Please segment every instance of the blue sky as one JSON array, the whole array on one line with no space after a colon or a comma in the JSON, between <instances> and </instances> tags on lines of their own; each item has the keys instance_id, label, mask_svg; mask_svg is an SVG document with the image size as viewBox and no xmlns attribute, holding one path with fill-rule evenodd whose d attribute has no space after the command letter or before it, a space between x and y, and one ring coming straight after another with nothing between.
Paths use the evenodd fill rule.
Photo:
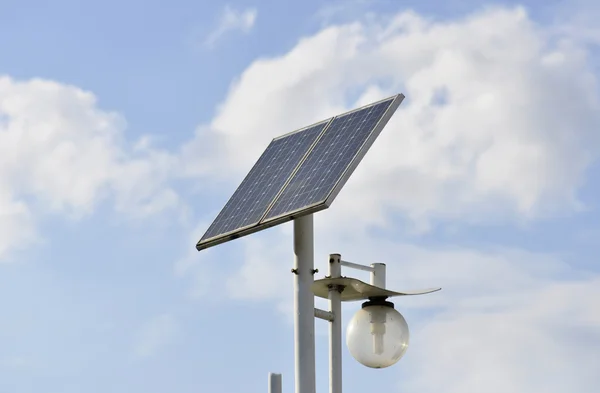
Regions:
<instances>
[{"instance_id":1,"label":"blue sky","mask_svg":"<svg viewBox=\"0 0 600 393\"><path fill-rule=\"evenodd\" d=\"M271 138L351 108L403 91L407 98L331 209L316 216L316 260L320 267L332 251L359 263L386 262L390 289L443 286L443 292L396 302L411 327L411 347L396 367L375 371L359 366L344 349L345 393L377 389L407 392L595 392L598 382L600 331L599 213L600 92L597 85L599 32L592 22L598 11L592 1L482 4L474 1L235 2L142 1L90 3L0 0L0 311L0 393L53 392L253 392L266 390L267 372L282 372L285 392L293 390L293 335L291 321L291 227L287 224L198 253L193 246ZM317 321L317 392L327 390L326 324ZM438 91L445 91L449 99L436 103ZM345 306L346 321L358 304Z\"/></svg>"}]
</instances>

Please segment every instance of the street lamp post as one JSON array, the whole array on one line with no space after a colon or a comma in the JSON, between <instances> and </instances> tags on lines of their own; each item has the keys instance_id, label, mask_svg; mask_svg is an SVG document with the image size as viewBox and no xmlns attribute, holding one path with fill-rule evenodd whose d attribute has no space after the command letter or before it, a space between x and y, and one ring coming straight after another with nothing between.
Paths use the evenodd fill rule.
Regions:
<instances>
[{"instance_id":1,"label":"street lamp post","mask_svg":"<svg viewBox=\"0 0 600 393\"><path fill-rule=\"evenodd\" d=\"M315 348L314 325L314 297L311 291L311 287L314 281L313 277L315 272L314 267L313 215L307 215L294 220L294 267L292 271L294 275L294 331L295 371L295 392L300 393L315 393L316 389L315 374Z\"/></svg>"},{"instance_id":2,"label":"street lamp post","mask_svg":"<svg viewBox=\"0 0 600 393\"><path fill-rule=\"evenodd\" d=\"M363 300L362 309L353 317L347 332L346 342L353 357L361 363L372 368L388 367L402 357L408 344L408 328L404 319L387 299L391 297L429 293L440 289L408 292L396 292L385 289L385 264L375 264L366 266L341 260L340 254L331 254L329 260L329 274L326 278L314 281L313 213L329 208L355 169L404 99L401 93L330 118L273 139L196 245L199 251L293 220L294 224L294 313L295 393L315 393L315 348L314 317L330 322L329 336L330 362L330 393L342 393L341 302ZM368 271L372 274L369 283L341 276L341 266ZM281 393L281 374L269 374L269 389L270 393ZM329 300L329 311L314 308L314 295Z\"/></svg>"},{"instance_id":3,"label":"street lamp post","mask_svg":"<svg viewBox=\"0 0 600 393\"><path fill-rule=\"evenodd\" d=\"M341 254L330 254L328 262L328 277L314 281L313 219L311 214L294 220L294 246L295 262L293 270L294 277L295 393L315 393L315 351L314 318L329 321L329 393L342 393L342 302L365 300L361 308L351 320L347 332L346 342L353 357L362 364L371 368L384 368L395 364L406 352L409 341L409 330L404 318L387 299L391 297L424 294L437 291L442 288L435 288L416 291L395 292L386 289L386 265L382 263L374 263L368 266L342 260ZM370 279L368 284L360 280L342 276L342 266L370 272ZM270 374L269 391L273 393L281 393L281 374ZM314 296L328 299L329 310L314 308Z\"/></svg>"}]
</instances>

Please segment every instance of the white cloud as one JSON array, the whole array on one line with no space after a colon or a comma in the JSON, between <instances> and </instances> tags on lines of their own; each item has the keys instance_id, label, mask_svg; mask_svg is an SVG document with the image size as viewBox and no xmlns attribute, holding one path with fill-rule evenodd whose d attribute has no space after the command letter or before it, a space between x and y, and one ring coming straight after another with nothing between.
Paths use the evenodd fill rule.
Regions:
<instances>
[{"instance_id":1,"label":"white cloud","mask_svg":"<svg viewBox=\"0 0 600 393\"><path fill-rule=\"evenodd\" d=\"M94 95L78 88L40 79L19 81L0 76L0 218L0 260L4 260L10 250L31 241L35 234L35 220L46 214L63 213L75 218L90 214L99 202L112 198L117 211L131 217L142 217L174 206L179 202L176 193L165 185L176 162L170 155L142 144L136 149L128 148L123 136L124 122L117 114L98 110Z\"/></svg>"},{"instance_id":2,"label":"white cloud","mask_svg":"<svg viewBox=\"0 0 600 393\"><path fill-rule=\"evenodd\" d=\"M278 243L274 244L263 242L247 241L245 244L244 256L242 266L233 273L229 278L227 282L227 293L235 299L268 300L282 298L287 298L292 277L288 263L280 263L286 260L286 250L285 243Z\"/></svg>"},{"instance_id":3,"label":"white cloud","mask_svg":"<svg viewBox=\"0 0 600 393\"><path fill-rule=\"evenodd\" d=\"M415 350L406 359L407 374L412 376L403 382L401 390L432 392L443 390L448 393L471 391L503 392L510 391L515 393L537 391L555 393L571 391L575 392L593 392L600 381L597 369L600 359L595 349L600 345L600 319L595 311L600 293L600 280L596 278L565 283L551 283L539 289L511 293L513 301L505 305L490 307L490 300L484 296L477 306L465 310L458 306L450 307L419 327L411 344ZM427 370L425 379L422 370Z\"/></svg>"},{"instance_id":4,"label":"white cloud","mask_svg":"<svg viewBox=\"0 0 600 393\"><path fill-rule=\"evenodd\" d=\"M440 286L444 289L434 294L394 299L395 307L407 317L411 331L411 347L401 365L402 377L397 391L447 392L482 391L498 392L509 390L517 393L535 391L592 393L600 380L596 372L599 359L596 349L600 343L600 315L596 312L600 293L600 276L573 268L556 256L511 249L472 250L458 247L426 248L373 238L357 239L342 239L317 227L319 234L316 263L321 270L318 279L326 274L326 254L342 250L345 259L360 263L386 262L388 288L401 290ZM291 274L289 270L292 258L289 236L279 232L268 236L255 236L239 241L243 245L242 266L228 281L229 295L236 300L267 301L275 304L291 324ZM344 306L344 327L359 304L351 303ZM365 279L360 272L345 269L342 274ZM323 333L327 326L317 323L316 330Z\"/></svg>"},{"instance_id":5,"label":"white cloud","mask_svg":"<svg viewBox=\"0 0 600 393\"><path fill-rule=\"evenodd\" d=\"M217 27L208 35L205 41L205 46L212 47L225 35L235 31L239 31L245 34L249 33L252 29L254 27L257 15L257 11L255 8L237 9L234 8L229 5L226 5L219 19Z\"/></svg>"},{"instance_id":6,"label":"white cloud","mask_svg":"<svg viewBox=\"0 0 600 393\"><path fill-rule=\"evenodd\" d=\"M189 236L182 242L182 246L185 251L184 256L175 262L174 269L174 273L177 277L184 278L191 277L192 281L190 290L187 294L189 298L196 299L202 298L206 303L207 296L213 290L220 291L211 285L217 285L213 278L218 276L218 269L217 264L221 261L208 259L206 253L198 254L195 245L203 234L208 224L205 222L201 222L192 229L188 229ZM213 299L212 295L207 298Z\"/></svg>"},{"instance_id":7,"label":"white cloud","mask_svg":"<svg viewBox=\"0 0 600 393\"><path fill-rule=\"evenodd\" d=\"M535 24L522 9L495 8L456 21L434 22L412 12L350 24L331 26L301 41L284 56L255 61L234 84L213 122L200 128L196 140L185 147L191 172L211 180L205 169L212 160L220 182L229 172L232 185L246 172L272 137L345 110L402 91L408 97L331 208L316 215L316 262L323 276L325 255L337 251L359 263L387 262L389 288L406 289L443 286L442 293L396 300L399 309L415 317L408 320L413 332L400 391L440 392L502 391L593 392L600 381L597 373L600 320L597 313L598 275L575 269L556 256L511 249L424 248L380 239L367 231L374 224L394 229L396 212L411 219L416 229L424 229L440 220L477 224L509 220L516 223L581 210L582 206L576 195L590 165L598 156L599 99L596 78L592 73L586 48L570 33L551 38L550 30ZM235 274L229 275L228 292L233 298L273 302L289 312L291 268L290 224L275 230L235 241L242 253ZM207 153L194 160L189 151ZM220 257L234 249L220 249Z\"/></svg>"},{"instance_id":8,"label":"white cloud","mask_svg":"<svg viewBox=\"0 0 600 393\"><path fill-rule=\"evenodd\" d=\"M178 330L178 325L176 320L171 314L163 314L149 320L141 329L137 336L134 348L134 352L137 357L144 358L151 357L157 353L172 341Z\"/></svg>"},{"instance_id":9,"label":"white cloud","mask_svg":"<svg viewBox=\"0 0 600 393\"><path fill-rule=\"evenodd\" d=\"M5 191L0 191L0 262L7 260L10 251L26 244L30 244L35 238L35 228L33 222L33 218L29 208L25 203L16 201Z\"/></svg>"},{"instance_id":10,"label":"white cloud","mask_svg":"<svg viewBox=\"0 0 600 393\"><path fill-rule=\"evenodd\" d=\"M522 8L510 9L496 8L452 22L432 22L414 13L404 12L390 18L375 18L368 22L332 26L302 40L282 57L258 60L248 67L234 85L211 124L200 128L196 140L186 149L195 151L204 150L206 154L189 158L192 169L206 168L209 162L218 162L219 176L234 172L236 179L249 168L272 137L361 104L402 91L407 98L349 182L335 204L335 211L357 226L364 224L386 224L392 211L407 215L418 228L427 228L431 220L448 219L477 223L511 219L519 221L582 209L576 192L583 182L586 169L598 154L599 103L596 80L588 64L586 49L566 35L551 41L544 29L532 22Z\"/></svg>"},{"instance_id":11,"label":"white cloud","mask_svg":"<svg viewBox=\"0 0 600 393\"><path fill-rule=\"evenodd\" d=\"M556 22L557 26L555 27L557 34L568 34L581 41L586 41L596 45L600 42L600 30L596 21L600 16L600 10L593 0L574 0L568 3L566 2L559 2L553 5L554 14L560 16Z\"/></svg>"},{"instance_id":12,"label":"white cloud","mask_svg":"<svg viewBox=\"0 0 600 393\"><path fill-rule=\"evenodd\" d=\"M329 1L316 11L315 18L318 20L325 26L336 22L337 21L362 19L374 15L374 12L370 11L372 9L377 5L381 5L385 1L377 0L346 0L342 1Z\"/></svg>"}]
</instances>

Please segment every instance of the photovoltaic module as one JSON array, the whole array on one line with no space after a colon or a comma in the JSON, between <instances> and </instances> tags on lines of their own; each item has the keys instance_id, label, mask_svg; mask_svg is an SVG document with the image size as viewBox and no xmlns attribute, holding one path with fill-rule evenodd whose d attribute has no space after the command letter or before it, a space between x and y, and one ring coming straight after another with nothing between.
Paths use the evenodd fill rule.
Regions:
<instances>
[{"instance_id":1,"label":"photovoltaic module","mask_svg":"<svg viewBox=\"0 0 600 393\"><path fill-rule=\"evenodd\" d=\"M328 208L341 189L405 97L399 94L320 122L274 139L269 145L197 244L196 249L200 250L283 223L298 217Z\"/></svg>"}]
</instances>

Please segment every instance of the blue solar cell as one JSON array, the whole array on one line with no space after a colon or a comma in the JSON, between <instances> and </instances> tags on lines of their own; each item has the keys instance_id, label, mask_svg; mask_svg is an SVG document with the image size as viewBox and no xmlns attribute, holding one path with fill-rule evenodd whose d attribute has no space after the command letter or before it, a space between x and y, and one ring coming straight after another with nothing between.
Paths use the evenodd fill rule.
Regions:
<instances>
[{"instance_id":1,"label":"blue solar cell","mask_svg":"<svg viewBox=\"0 0 600 393\"><path fill-rule=\"evenodd\" d=\"M347 170L392 103L394 98L389 99L335 118L301 165L265 217L264 221L297 212L325 202Z\"/></svg>"},{"instance_id":2,"label":"blue solar cell","mask_svg":"<svg viewBox=\"0 0 600 393\"><path fill-rule=\"evenodd\" d=\"M280 191L329 121L325 121L299 131L279 138L272 141L206 232L200 241L202 243L209 239L220 237L251 226L257 225L269 206Z\"/></svg>"}]
</instances>

